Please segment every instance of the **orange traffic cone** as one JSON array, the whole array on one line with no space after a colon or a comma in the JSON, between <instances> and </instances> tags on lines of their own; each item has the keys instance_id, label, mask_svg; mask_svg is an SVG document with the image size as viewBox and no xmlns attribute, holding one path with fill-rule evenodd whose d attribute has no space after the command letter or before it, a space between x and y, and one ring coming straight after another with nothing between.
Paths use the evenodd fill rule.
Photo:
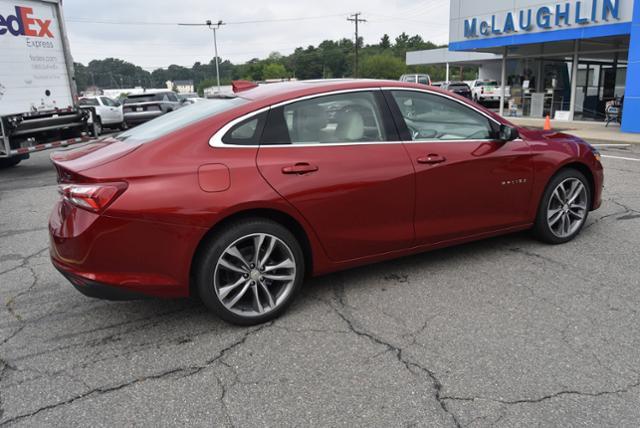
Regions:
<instances>
[{"instance_id":1,"label":"orange traffic cone","mask_svg":"<svg viewBox=\"0 0 640 428\"><path fill-rule=\"evenodd\" d=\"M544 129L545 131L549 131L553 128L551 128L551 124L550 115L547 115L545 121L544 125Z\"/></svg>"}]
</instances>

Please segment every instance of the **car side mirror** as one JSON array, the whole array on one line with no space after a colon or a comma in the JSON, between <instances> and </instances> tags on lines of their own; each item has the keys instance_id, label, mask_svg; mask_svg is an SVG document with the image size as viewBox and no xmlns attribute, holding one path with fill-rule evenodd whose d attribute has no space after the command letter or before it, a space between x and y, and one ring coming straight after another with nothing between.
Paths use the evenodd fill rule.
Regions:
<instances>
[{"instance_id":1,"label":"car side mirror","mask_svg":"<svg viewBox=\"0 0 640 428\"><path fill-rule=\"evenodd\" d=\"M506 142L515 140L515 139L519 138L519 133L517 128L507 125L501 124L498 134L498 140L502 142Z\"/></svg>"}]
</instances>

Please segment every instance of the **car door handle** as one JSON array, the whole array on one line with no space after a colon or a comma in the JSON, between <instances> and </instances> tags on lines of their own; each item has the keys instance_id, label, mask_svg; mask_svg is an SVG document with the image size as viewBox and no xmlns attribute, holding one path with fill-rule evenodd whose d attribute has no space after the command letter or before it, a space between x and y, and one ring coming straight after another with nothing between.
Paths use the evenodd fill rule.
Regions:
<instances>
[{"instance_id":1,"label":"car door handle","mask_svg":"<svg viewBox=\"0 0 640 428\"><path fill-rule=\"evenodd\" d=\"M436 154L427 154L429 155L423 157L419 157L417 160L418 163L425 164L436 164L441 163L446 161L446 157Z\"/></svg>"},{"instance_id":2,"label":"car door handle","mask_svg":"<svg viewBox=\"0 0 640 428\"><path fill-rule=\"evenodd\" d=\"M318 166L303 162L301 162L294 165L283 167L281 172L284 174L305 174L313 172L318 171Z\"/></svg>"}]
</instances>

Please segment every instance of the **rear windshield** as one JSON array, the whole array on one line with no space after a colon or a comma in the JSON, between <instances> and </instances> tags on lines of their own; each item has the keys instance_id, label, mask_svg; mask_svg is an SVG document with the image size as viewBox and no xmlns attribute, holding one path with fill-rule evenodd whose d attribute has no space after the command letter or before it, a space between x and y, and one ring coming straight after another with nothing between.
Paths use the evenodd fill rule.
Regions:
<instances>
[{"instance_id":1,"label":"rear windshield","mask_svg":"<svg viewBox=\"0 0 640 428\"><path fill-rule=\"evenodd\" d=\"M497 81L479 81L481 82L477 82L477 86L498 86Z\"/></svg>"},{"instance_id":2,"label":"rear windshield","mask_svg":"<svg viewBox=\"0 0 640 428\"><path fill-rule=\"evenodd\" d=\"M468 85L464 84L452 84L448 86L450 87L448 88L453 89L469 89Z\"/></svg>"},{"instance_id":3,"label":"rear windshield","mask_svg":"<svg viewBox=\"0 0 640 428\"><path fill-rule=\"evenodd\" d=\"M167 93L158 93L154 94L136 95L131 95L126 99L124 101L125 104L129 104L146 102L161 101L168 99L167 97Z\"/></svg>"},{"instance_id":4,"label":"rear windshield","mask_svg":"<svg viewBox=\"0 0 640 428\"><path fill-rule=\"evenodd\" d=\"M192 124L243 105L250 101L240 98L232 98L230 99L223 99L207 100L184 107L147 122L119 135L117 139L139 143L154 140Z\"/></svg>"},{"instance_id":5,"label":"rear windshield","mask_svg":"<svg viewBox=\"0 0 640 428\"><path fill-rule=\"evenodd\" d=\"M79 105L82 106L99 106L98 99L82 98L79 100Z\"/></svg>"}]
</instances>

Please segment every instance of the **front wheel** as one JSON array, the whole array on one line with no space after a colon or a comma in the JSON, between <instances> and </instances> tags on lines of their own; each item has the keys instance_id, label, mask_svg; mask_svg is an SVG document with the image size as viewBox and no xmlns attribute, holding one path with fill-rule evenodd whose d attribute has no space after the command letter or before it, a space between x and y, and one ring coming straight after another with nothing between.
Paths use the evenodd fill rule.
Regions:
<instances>
[{"instance_id":1,"label":"front wheel","mask_svg":"<svg viewBox=\"0 0 640 428\"><path fill-rule=\"evenodd\" d=\"M102 134L103 128L102 123L99 117L96 117L94 120L92 130L92 135L97 138L98 137Z\"/></svg>"},{"instance_id":2,"label":"front wheel","mask_svg":"<svg viewBox=\"0 0 640 428\"><path fill-rule=\"evenodd\" d=\"M0 169L9 168L13 167L19 164L23 159L24 158L18 157L14 157L10 158L4 158L0 159Z\"/></svg>"},{"instance_id":3,"label":"front wheel","mask_svg":"<svg viewBox=\"0 0 640 428\"><path fill-rule=\"evenodd\" d=\"M539 207L535 225L534 232L539 239L550 244L560 244L570 241L579 234L586 221L591 203L591 193L588 181L582 173L574 169L569 168L560 171L550 181L545 191Z\"/></svg>"},{"instance_id":4,"label":"front wheel","mask_svg":"<svg viewBox=\"0 0 640 428\"><path fill-rule=\"evenodd\" d=\"M196 273L196 284L199 294L205 305L223 319L231 323L241 325L252 325L266 322L279 316L291 302L303 282L305 266L302 250L294 235L282 225L266 219L251 219L231 224L206 244L199 261Z\"/></svg>"}]
</instances>

